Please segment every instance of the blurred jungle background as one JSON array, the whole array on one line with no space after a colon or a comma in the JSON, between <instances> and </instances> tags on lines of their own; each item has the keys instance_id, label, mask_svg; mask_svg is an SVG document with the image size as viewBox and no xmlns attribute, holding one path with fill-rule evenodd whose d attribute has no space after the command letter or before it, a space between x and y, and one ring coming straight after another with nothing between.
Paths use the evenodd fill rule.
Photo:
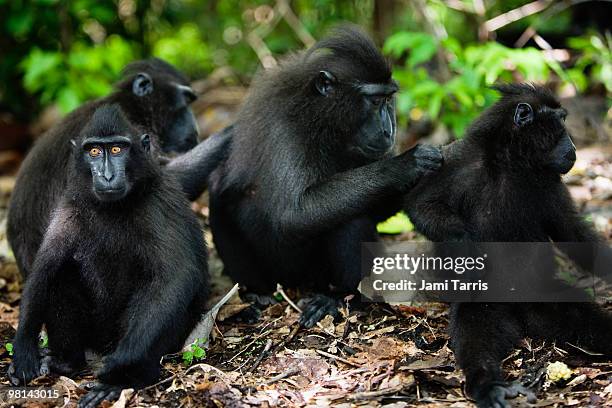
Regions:
<instances>
[{"instance_id":1,"label":"blurred jungle background","mask_svg":"<svg viewBox=\"0 0 612 408\"><path fill-rule=\"evenodd\" d=\"M394 77L402 87L397 98L400 150L420 140L440 145L462 136L468 124L497 98L490 85L502 81L529 81L546 84L555 90L569 112L567 123L578 147L578 162L565 180L579 208L606 238L612 238L612 2L579 0L291 0L0 0L0 345L13 337L21 291L14 261L5 236L6 207L20 162L35 139L82 102L109 93L122 68L133 60L155 55L175 65L189 76L200 98L193 105L203 138L231 123L255 72L276 65L284 54L307 48L339 22L354 22L370 32L393 64ZM461 374L454 367L445 332L447 319L445 307L375 307L368 315L336 325L331 321L306 333L288 332L298 314L285 304L268 309L257 327L218 322L217 339L207 353L199 349L183 358L185 364L166 364L165 375L171 380L129 397L122 404L197 405L214 398L224 405L282 405L292 401L326 405L337 403L384 405L407 400L439 406L468 406L461 390ZM573 370L572 380L557 386L548 384L550 391L540 405L604 406L612 402L612 365L585 353L573 361L559 346L527 343L504 363L513 378L540 380L549 361L566 361ZM385 239L419 239L404 216L378 226ZM10 353L0 346L0 383L5 383L4 372ZM193 206L206 224L207 208L205 198ZM224 315L227 319L242 307L239 302ZM199 360L201 370L184 369ZM75 387L74 380L64 379L63 387ZM212 248L212 263L221 268Z\"/></svg>"}]
</instances>

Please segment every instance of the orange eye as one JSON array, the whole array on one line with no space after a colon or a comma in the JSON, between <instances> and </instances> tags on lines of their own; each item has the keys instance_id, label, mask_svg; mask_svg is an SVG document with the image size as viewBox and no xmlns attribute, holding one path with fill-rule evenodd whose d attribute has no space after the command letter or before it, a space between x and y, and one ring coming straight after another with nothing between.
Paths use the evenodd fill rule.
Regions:
<instances>
[{"instance_id":1,"label":"orange eye","mask_svg":"<svg viewBox=\"0 0 612 408\"><path fill-rule=\"evenodd\" d=\"M111 153L115 155L120 153L121 152L121 148L117 146L113 146L111 149Z\"/></svg>"},{"instance_id":2,"label":"orange eye","mask_svg":"<svg viewBox=\"0 0 612 408\"><path fill-rule=\"evenodd\" d=\"M101 153L101 149L97 148L99 147L94 147L89 150L89 155L92 157L98 157Z\"/></svg>"}]
</instances>

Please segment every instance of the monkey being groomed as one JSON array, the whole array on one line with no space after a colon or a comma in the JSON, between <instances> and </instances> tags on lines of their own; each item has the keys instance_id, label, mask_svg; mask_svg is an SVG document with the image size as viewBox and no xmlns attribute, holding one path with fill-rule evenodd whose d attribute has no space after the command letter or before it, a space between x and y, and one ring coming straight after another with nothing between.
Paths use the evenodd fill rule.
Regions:
<instances>
[{"instance_id":1,"label":"monkey being groomed","mask_svg":"<svg viewBox=\"0 0 612 408\"><path fill-rule=\"evenodd\" d=\"M103 367L96 374L99 384L80 400L79 407L94 408L101 400L117 398L122 388L138 388L156 381L160 370L160 358L165 354L178 351L203 312L209 289L206 248L198 221L176 180L163 172L151 148L150 136L140 132L129 123L118 105L99 105L73 142L72 156L67 166L70 182L59 199L25 285L18 329L14 344L14 359L8 373L12 384L21 385L42 374L37 338L44 323L47 329L51 361L46 361L44 366L66 376L86 365L85 350L90 349L103 355Z\"/></svg>"},{"instance_id":2,"label":"monkey being groomed","mask_svg":"<svg viewBox=\"0 0 612 408\"><path fill-rule=\"evenodd\" d=\"M560 176L571 169L576 159L575 149L564 123L566 112L548 90L528 84L498 86L503 96L470 126L465 137L443 149L445 164L435 178L425 178L407 195L405 207L417 230L433 241L510 242L554 242L563 250L563 242L580 242L598 244L601 239L594 230L582 220ZM465 371L467 393L476 400L479 407L507 407L506 398L530 392L518 384L505 383L500 364L524 336L571 343L612 356L612 317L593 303L456 303L451 305L451 341L458 365ZM588 265L591 260L578 256L574 260L581 266ZM609 250L603 254L608 265L612 264ZM552 250L547 256L554 262Z\"/></svg>"}]
</instances>

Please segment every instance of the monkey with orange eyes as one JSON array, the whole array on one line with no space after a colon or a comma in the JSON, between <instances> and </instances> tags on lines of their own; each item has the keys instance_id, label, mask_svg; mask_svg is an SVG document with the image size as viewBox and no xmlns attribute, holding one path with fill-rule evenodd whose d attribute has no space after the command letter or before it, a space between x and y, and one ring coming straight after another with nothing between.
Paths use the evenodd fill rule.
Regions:
<instances>
[{"instance_id":1,"label":"monkey with orange eyes","mask_svg":"<svg viewBox=\"0 0 612 408\"><path fill-rule=\"evenodd\" d=\"M201 229L176 178L163 171L151 147L151 138L133 128L117 104L106 104L97 108L76 139L72 141L72 157L68 165L71 180L54 211L24 288L18 329L14 344L14 358L8 374L12 385L26 384L32 379L50 371L65 375L79 371L86 365L85 350L92 350L103 356L103 366L96 374L99 383L78 403L80 407L93 408L103 400L117 399L122 388L138 388L156 381L160 371L160 359L165 354L178 351L203 313L209 289L206 248ZM38 349L38 335L44 323L47 330L50 354L41 359Z\"/></svg>"}]
</instances>

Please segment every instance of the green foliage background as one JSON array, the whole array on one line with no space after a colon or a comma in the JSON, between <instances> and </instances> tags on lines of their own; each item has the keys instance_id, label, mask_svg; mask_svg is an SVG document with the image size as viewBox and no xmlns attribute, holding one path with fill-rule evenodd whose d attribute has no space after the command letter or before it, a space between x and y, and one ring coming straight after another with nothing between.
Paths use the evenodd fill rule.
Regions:
<instances>
[{"instance_id":1,"label":"green foliage background","mask_svg":"<svg viewBox=\"0 0 612 408\"><path fill-rule=\"evenodd\" d=\"M0 0L0 110L7 110L25 121L30 120L44 107L56 103L63 112L68 112L86 100L108 93L124 65L132 60L152 55L160 57L176 65L194 79L203 78L219 67L230 66L240 80L247 81L260 65L260 60L247 39L249 32L266 33L261 37L274 57L305 47L293 27L284 20L272 26L267 21L276 0L218 0L214 1L182 0ZM464 10L450 9L444 1L381 2L394 7L383 26L378 22L375 1L295 0L287 2L303 28L315 38L320 38L332 25L345 21L354 22L373 32L386 53L395 63L394 75L402 87L398 100L399 119L402 124L425 118L445 126L460 138L470 120L495 99L489 86L498 81L528 80L538 82L557 81L560 87L571 86L579 92L586 92L598 86L604 89L609 99L612 89L612 39L609 32L586 32L577 37L567 36L562 45L570 50L572 59L562 65L529 42L525 47L513 48L496 41L479 39L477 28L483 21L530 2L521 0L501 1L486 0L486 15L474 14L475 2L468 0L459 1ZM557 37L571 32L572 7L547 16L546 11L519 20L498 31L518 34L530 26L543 36ZM428 11L425 19L422 5Z\"/></svg>"}]
</instances>

